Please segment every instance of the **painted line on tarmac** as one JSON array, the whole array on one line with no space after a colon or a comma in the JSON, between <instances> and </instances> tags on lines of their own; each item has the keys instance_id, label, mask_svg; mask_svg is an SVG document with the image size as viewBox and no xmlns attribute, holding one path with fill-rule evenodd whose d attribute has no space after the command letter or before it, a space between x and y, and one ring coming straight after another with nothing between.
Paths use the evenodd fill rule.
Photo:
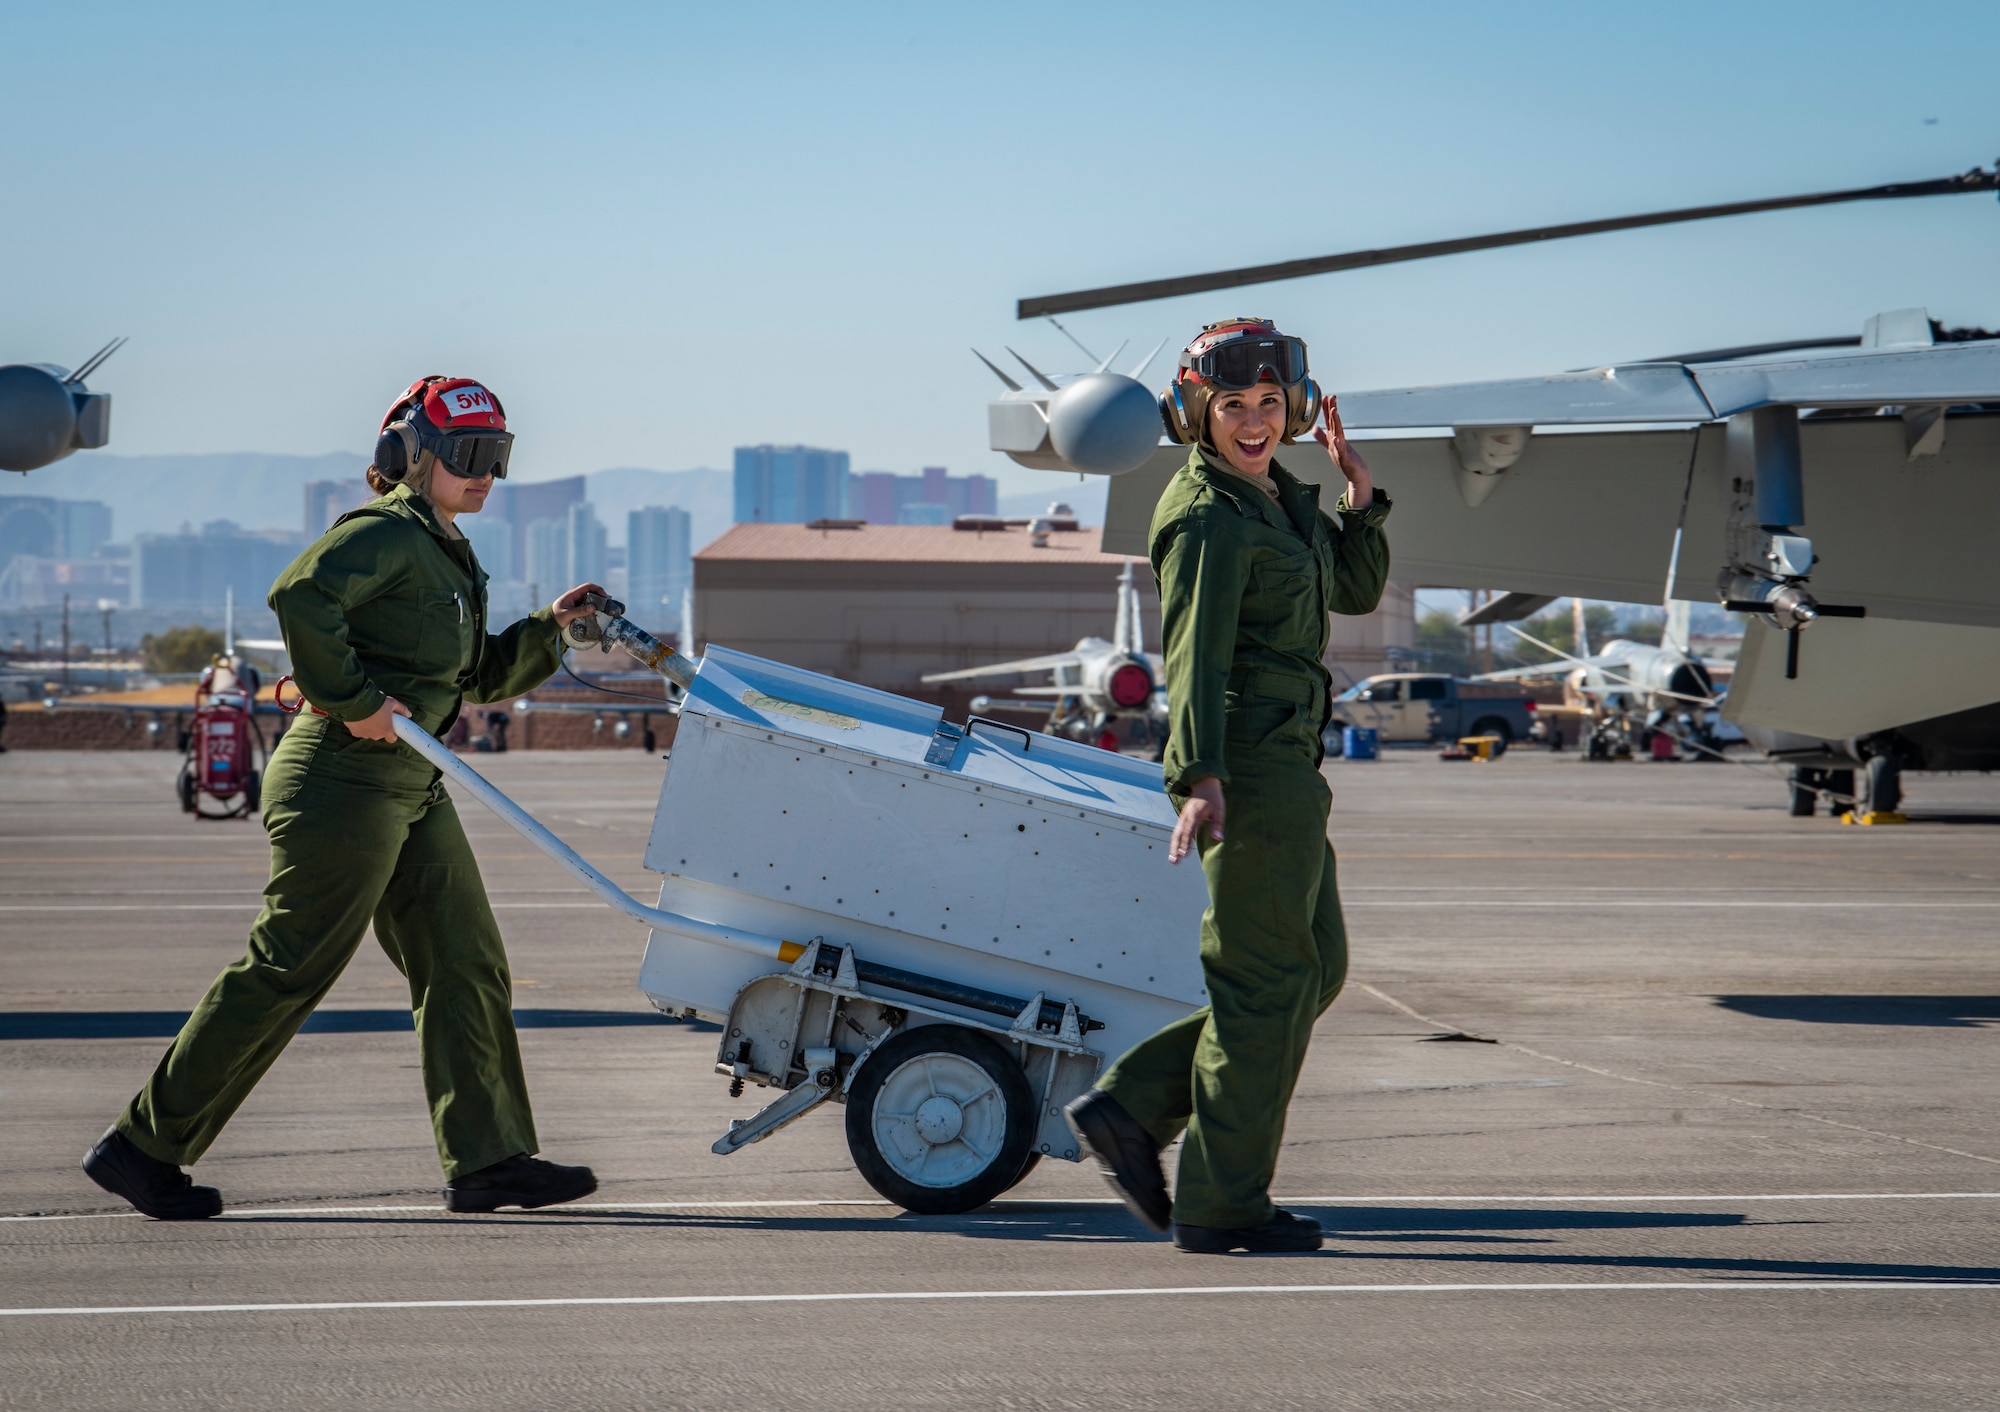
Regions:
<instances>
[{"instance_id":1,"label":"painted line on tarmac","mask_svg":"<svg viewBox=\"0 0 2000 1412\"><path fill-rule=\"evenodd\" d=\"M1825 901L1777 901L1755 900L1715 901L1680 899L1614 901L1596 898L1590 905L1608 909L1674 909L1847 910L2000 910L2000 897L1991 902L1914 902L1858 899ZM1485 900L1463 899L1394 901L1348 898L1343 904L1350 909L1407 910L1456 909L1573 910L1577 902L1556 897L1545 900ZM159 912L238 910L262 906L262 898L237 902L214 903L44 904L0 904L0 913L38 913ZM603 905L592 898L581 898L577 901L539 903L491 902L493 910L595 909Z\"/></svg>"},{"instance_id":2,"label":"painted line on tarmac","mask_svg":"<svg viewBox=\"0 0 2000 1412\"><path fill-rule=\"evenodd\" d=\"M1697 1282L1557 1282L1533 1283L1236 1285L1073 1289L849 1292L809 1294L748 1294L298 1302L0 1308L0 1317L60 1317L476 1309L954 1302L959 1301L1101 1299L1231 1295L1646 1292L1663 1291L1815 1291L1913 1292L2000 1291L2000 1283L1958 1283L1931 1281L1717 1281Z\"/></svg>"},{"instance_id":3,"label":"painted line on tarmac","mask_svg":"<svg viewBox=\"0 0 2000 1412\"><path fill-rule=\"evenodd\" d=\"M2000 1192L1925 1192L1915 1193L1643 1194L1355 1195L1279 1196L1282 1205L1318 1208L1358 1205L1497 1204L1564 1204L1661 1205L1766 1202L2000 1200ZM709 1200L697 1199L581 1202L565 1203L564 1211L701 1210L745 1210L814 1208L869 1208L894 1211L903 1209L879 1198ZM277 1216L313 1216L375 1214L445 1215L442 1205L374 1204L333 1206L249 1207L227 1210L214 1220L253 1219ZM1054 1207L1117 1207L1123 1204L1118 1198L1020 1198L996 1200L990 1208L1000 1215L1012 1210L1044 1210ZM0 1216L0 1223L20 1223L142 1218L139 1212L128 1211L10 1215Z\"/></svg>"}]
</instances>

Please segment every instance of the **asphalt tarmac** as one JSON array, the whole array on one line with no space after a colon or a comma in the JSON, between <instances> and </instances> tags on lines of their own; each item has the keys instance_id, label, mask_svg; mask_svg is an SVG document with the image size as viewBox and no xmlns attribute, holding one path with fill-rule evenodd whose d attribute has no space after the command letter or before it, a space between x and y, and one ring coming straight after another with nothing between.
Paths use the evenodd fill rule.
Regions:
<instances>
[{"instance_id":1,"label":"asphalt tarmac","mask_svg":"<svg viewBox=\"0 0 2000 1412\"><path fill-rule=\"evenodd\" d=\"M1992 1081L2000 1037L2000 780L1911 776L1908 826L1865 828L1787 817L1779 781L1741 765L1599 764L1516 751L1494 765L1447 764L1418 753L1329 767L1355 971L1322 1024L1294 1105L1276 1189L1331 1232L1319 1255L1263 1259L1181 1256L1125 1214L1089 1168L1047 1161L1005 1201L963 1218L915 1218L879 1202L851 1168L837 1116L821 1113L729 1159L707 1148L758 1096L732 1101L713 1072L714 1030L655 1019L633 987L642 939L472 802L463 805L515 963L524 1050L547 1156L595 1166L603 1188L588 1205L482 1218L444 1214L402 980L370 945L197 1170L230 1204L219 1221L163 1225L124 1212L75 1169L216 971L240 953L265 872L259 826L184 819L165 755L13 753L0 758L0 1396L8 1408L1548 1408L1926 1408L2000 1405L2000 1139ZM662 762L635 751L475 757L499 784L634 892Z\"/></svg>"}]
</instances>

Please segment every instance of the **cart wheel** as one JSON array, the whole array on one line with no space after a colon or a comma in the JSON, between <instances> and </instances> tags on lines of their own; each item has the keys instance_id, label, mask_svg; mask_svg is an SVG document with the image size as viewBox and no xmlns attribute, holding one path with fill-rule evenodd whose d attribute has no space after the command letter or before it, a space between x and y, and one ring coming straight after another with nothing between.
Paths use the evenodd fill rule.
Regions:
<instances>
[{"instance_id":1,"label":"cart wheel","mask_svg":"<svg viewBox=\"0 0 2000 1412\"><path fill-rule=\"evenodd\" d=\"M1043 1154L1038 1151L1031 1151L1010 1185L1007 1189L1011 1190L1026 1180L1039 1164Z\"/></svg>"},{"instance_id":2,"label":"cart wheel","mask_svg":"<svg viewBox=\"0 0 2000 1412\"><path fill-rule=\"evenodd\" d=\"M850 1152L863 1179L889 1200L917 1214L959 1214L986 1204L1025 1176L1035 1129L1036 1104L1022 1069L996 1041L962 1026L938 1024L917 1027L889 1039L864 1065L847 1097L845 1126Z\"/></svg>"},{"instance_id":3,"label":"cart wheel","mask_svg":"<svg viewBox=\"0 0 2000 1412\"><path fill-rule=\"evenodd\" d=\"M197 812L195 784L191 770L185 766L177 779L177 793L184 812L192 814Z\"/></svg>"},{"instance_id":4,"label":"cart wheel","mask_svg":"<svg viewBox=\"0 0 2000 1412\"><path fill-rule=\"evenodd\" d=\"M261 802L261 772L251 771L248 775L244 791L244 800L243 813L247 816L258 814Z\"/></svg>"}]
</instances>

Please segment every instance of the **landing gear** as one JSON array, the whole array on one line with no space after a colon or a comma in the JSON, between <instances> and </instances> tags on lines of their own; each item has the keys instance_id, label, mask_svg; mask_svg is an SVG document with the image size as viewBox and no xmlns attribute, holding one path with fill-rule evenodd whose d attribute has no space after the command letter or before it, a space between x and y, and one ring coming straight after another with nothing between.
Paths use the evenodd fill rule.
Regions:
<instances>
[{"instance_id":1,"label":"landing gear","mask_svg":"<svg viewBox=\"0 0 2000 1412\"><path fill-rule=\"evenodd\" d=\"M1818 769L1800 766L1794 766L1790 773L1790 803L1789 814L1793 817L1814 817L1818 800L1818 794L1824 772Z\"/></svg>"},{"instance_id":2,"label":"landing gear","mask_svg":"<svg viewBox=\"0 0 2000 1412\"><path fill-rule=\"evenodd\" d=\"M959 1214L985 1205L1027 1175L1037 1119L1036 1103L1020 1064L994 1039L958 1025L934 1024L907 1030L884 1043L863 1066L847 1096L845 1122L848 1145L857 1169L873 1188L894 1203L921 1215Z\"/></svg>"},{"instance_id":3,"label":"landing gear","mask_svg":"<svg viewBox=\"0 0 2000 1412\"><path fill-rule=\"evenodd\" d=\"M1866 768L1866 809L1872 813L1888 814L1898 812L1901 802L1901 766L1892 756L1879 755L1868 760Z\"/></svg>"}]
</instances>

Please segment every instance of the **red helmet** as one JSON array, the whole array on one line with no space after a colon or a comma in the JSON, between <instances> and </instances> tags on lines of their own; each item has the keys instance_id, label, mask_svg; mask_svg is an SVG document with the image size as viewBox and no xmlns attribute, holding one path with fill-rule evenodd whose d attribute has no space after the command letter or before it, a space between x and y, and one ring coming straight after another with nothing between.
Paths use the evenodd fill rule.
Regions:
<instances>
[{"instance_id":1,"label":"red helmet","mask_svg":"<svg viewBox=\"0 0 2000 1412\"><path fill-rule=\"evenodd\" d=\"M1215 451L1207 432L1208 403L1218 391L1241 391L1266 380L1278 384L1287 395L1287 421L1281 440L1288 445L1309 430L1319 415L1320 390L1307 374L1307 351L1302 339L1281 334L1269 319L1241 317L1208 325L1183 349L1175 381L1159 400L1169 439Z\"/></svg>"},{"instance_id":2,"label":"red helmet","mask_svg":"<svg viewBox=\"0 0 2000 1412\"><path fill-rule=\"evenodd\" d=\"M388 481L401 481L415 464L420 450L430 450L446 471L464 478L505 477L513 436L506 429L505 410L497 397L475 380L429 375L414 382L390 407L379 429L374 462L377 471Z\"/></svg>"}]
</instances>

